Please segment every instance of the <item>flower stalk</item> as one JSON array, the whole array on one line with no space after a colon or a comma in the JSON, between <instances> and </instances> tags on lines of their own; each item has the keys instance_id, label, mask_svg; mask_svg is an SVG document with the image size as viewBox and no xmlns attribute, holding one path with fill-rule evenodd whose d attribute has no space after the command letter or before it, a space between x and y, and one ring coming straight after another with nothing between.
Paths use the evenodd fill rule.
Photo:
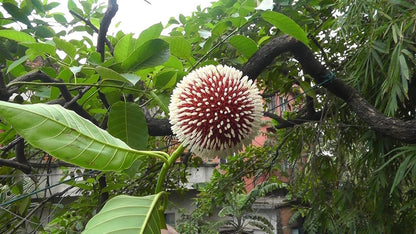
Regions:
<instances>
[{"instance_id":1,"label":"flower stalk","mask_svg":"<svg viewBox=\"0 0 416 234\"><path fill-rule=\"evenodd\" d=\"M181 144L172 154L168 159L169 160L165 161L159 174L155 191L155 195L156 194L162 191L162 187L166 179L167 173L171 167L181 155L183 152L185 148L182 144Z\"/></svg>"}]
</instances>

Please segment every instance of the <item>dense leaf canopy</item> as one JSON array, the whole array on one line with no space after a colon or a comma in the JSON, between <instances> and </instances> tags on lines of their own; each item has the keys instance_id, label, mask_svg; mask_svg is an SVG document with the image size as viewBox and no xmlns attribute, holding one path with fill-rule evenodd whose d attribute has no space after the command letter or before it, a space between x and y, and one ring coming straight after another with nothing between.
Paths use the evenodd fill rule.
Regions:
<instances>
[{"instance_id":1,"label":"dense leaf canopy","mask_svg":"<svg viewBox=\"0 0 416 234\"><path fill-rule=\"evenodd\" d=\"M21 1L3 0L0 9L0 100L5 102L58 104L71 111L68 118L75 120L80 116L89 121L87 126L81 121L59 127L66 132L77 128L100 128L123 141L116 144L127 151L156 150L171 152L176 145L168 122L170 95L177 82L194 69L209 64L226 64L240 69L263 90L264 99L276 95L290 100L284 113L277 115L275 111L283 106L265 108L264 115L270 117L266 146L260 148L248 147L245 152L229 157L227 163L221 165L221 173L215 171L211 182L200 188L200 195L195 202L197 209L179 227L184 233L197 230L211 232L204 217L211 215L214 207L228 207L230 192L245 194L244 177L262 178L281 184L274 171L285 173L288 164L293 169L284 185L297 216L304 218L304 228L310 232L348 233L352 232L369 233L413 232L416 224L416 192L415 188L416 166L416 5L410 0L353 1L349 0L284 0L266 1L244 0L219 0L206 9L199 8L189 16L172 17L166 26L158 23L135 35L120 31L107 35L113 17L117 12L117 0L109 0L106 5L95 0L67 1L71 16L51 10L59 6L58 2L31 0ZM156 179L164 160L163 153L132 158L127 155L128 161L123 167L93 168L80 159L66 161L85 167L113 172L62 169L65 176L84 179L65 181L68 185L79 188L79 196L60 212L52 212L49 220L41 218L42 211L52 199L64 195L63 191L35 199L47 173L55 166L71 166L34 147L39 147L52 154L57 152L44 149L42 139L35 143L20 136L19 127L38 121L38 113L31 116L20 114L17 108L13 113L2 109L9 117L1 115L0 202L0 233L24 230L63 232L84 230L87 221L100 210L108 198L118 195L149 195L154 192ZM182 190L186 180L186 167L200 164L201 159L184 153L180 164L174 165L164 186L168 189ZM99 144L99 137L92 134L84 144ZM22 125L14 126L6 118L22 118ZM64 160L63 156L53 155Z\"/></svg>"}]
</instances>

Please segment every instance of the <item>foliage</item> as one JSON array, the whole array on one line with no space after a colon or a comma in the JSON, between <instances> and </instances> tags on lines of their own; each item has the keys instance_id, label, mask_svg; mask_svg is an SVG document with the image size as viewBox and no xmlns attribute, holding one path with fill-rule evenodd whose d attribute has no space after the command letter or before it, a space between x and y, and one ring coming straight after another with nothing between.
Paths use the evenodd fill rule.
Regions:
<instances>
[{"instance_id":1,"label":"foliage","mask_svg":"<svg viewBox=\"0 0 416 234\"><path fill-rule=\"evenodd\" d=\"M282 187L276 183L269 184L263 183L258 185L247 194L233 193L227 194L226 203L223 208L219 211L218 216L221 217L229 217L232 219L221 221L216 226L220 225L232 228L227 229L227 233L244 233L245 230L248 224L249 225L259 228L266 233L274 233L274 226L264 217L260 215L253 213L253 209L252 206L255 202L256 198L264 196L276 189Z\"/></svg>"},{"instance_id":2,"label":"foliage","mask_svg":"<svg viewBox=\"0 0 416 234\"><path fill-rule=\"evenodd\" d=\"M281 0L272 5L252 0L220 0L207 9L198 9L190 16L181 15L171 19L167 25L155 24L137 36L120 32L105 36L107 46L102 47L93 37L108 19L106 13L110 8L96 0L68 1L68 7L74 17L52 11L61 3L46 1L1 1L0 24L0 99L7 102L60 104L76 113L61 110L49 112L48 122L64 112L63 118L78 119L72 124L52 125L58 140L69 141L59 137L68 132L80 136L94 127L94 133L103 132L99 128L122 140L116 143L134 154L155 149L172 153L171 138L150 135L148 120L160 120L168 115L169 97L174 86L190 71L203 65L221 63L241 68L258 50L276 36L288 34L307 44L326 67L357 90L364 99L388 116L410 121L416 116L415 67L415 39L416 5L406 0L360 1L343 0L339 1L323 0L307 1ZM292 173L288 173L288 198L294 201L296 213L305 218L304 226L310 232L330 232L339 233L360 232L371 233L412 232L416 221L415 192L415 146L382 135L369 127L340 100L322 88L314 88L305 95L296 95L315 85L289 54L282 54L255 79L266 95L277 94L283 97L294 97L288 111L281 116L288 121L305 116L310 107L320 115L318 120L306 120L289 128L276 129L268 134L270 145L264 148L248 148L244 153L232 156L214 174L211 182L199 188L200 193L195 202L197 209L177 228L181 231L192 229L209 233L209 225L205 220L218 208L226 206L231 192L245 196L245 178L264 178L276 183L279 179L269 173L275 170L285 173L280 162L287 161L292 167ZM0 211L0 232L14 232L29 228L39 231L78 232L84 229L88 219L97 214L107 199L122 194L145 196L154 193L158 176L165 160L160 157L128 157L128 164L108 167L109 172L64 169L64 177L74 178L68 185L78 188L80 196L74 201L59 207L49 206L49 199L37 193L2 207ZM38 175L51 172L50 168L60 161L22 141L15 133L21 134L30 143L52 153L57 152L42 148L53 142L30 141L18 124L24 127L39 120L39 116L21 112L15 105L4 103L3 107L12 107L14 114L6 118L6 108L2 109L0 141L2 148L0 200L2 204L33 192L49 181ZM163 187L167 189L179 189L186 181L186 163L177 165L172 163ZM40 212L45 206L58 211L47 226L41 220ZM86 167L103 170L102 165L95 168L90 165L95 159L88 158L86 162L76 159L70 162ZM89 149L88 144L102 144L95 134L91 134L82 149ZM65 160L74 152L68 151L53 156ZM85 122L79 116L90 121L85 129L80 124ZM201 159L190 157L189 166ZM3 120L16 118L14 125ZM81 176L83 180L75 180L75 176ZM169 33L161 34L168 27ZM126 174L115 172L125 170Z\"/></svg>"}]
</instances>

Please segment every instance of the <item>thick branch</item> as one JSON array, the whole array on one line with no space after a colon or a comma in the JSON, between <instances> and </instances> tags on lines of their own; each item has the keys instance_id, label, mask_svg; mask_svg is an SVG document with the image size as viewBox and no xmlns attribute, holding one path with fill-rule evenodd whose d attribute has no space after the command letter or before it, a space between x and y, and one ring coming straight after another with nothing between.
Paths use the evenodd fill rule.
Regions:
<instances>
[{"instance_id":1,"label":"thick branch","mask_svg":"<svg viewBox=\"0 0 416 234\"><path fill-rule=\"evenodd\" d=\"M403 121L399 119L394 119L386 116L379 111L360 95L357 90L347 84L342 80L335 77L330 81L322 85L324 87L335 95L344 100L355 113L374 130L395 139L410 143L416 143L416 120L407 121ZM249 60L243 68L243 73L254 79L278 56L286 52L291 52L295 58L300 63L305 74L311 75L314 79L316 83L321 83L327 79L331 74L314 56L311 50L306 46L300 42L289 36L282 36L274 39L257 51Z\"/></svg>"}]
</instances>

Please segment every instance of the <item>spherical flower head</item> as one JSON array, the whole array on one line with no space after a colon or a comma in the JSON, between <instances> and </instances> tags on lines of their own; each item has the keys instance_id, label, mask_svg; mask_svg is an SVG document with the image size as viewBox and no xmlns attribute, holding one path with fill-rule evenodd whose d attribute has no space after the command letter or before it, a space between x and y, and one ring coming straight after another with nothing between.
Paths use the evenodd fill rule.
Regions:
<instances>
[{"instance_id":1,"label":"spherical flower head","mask_svg":"<svg viewBox=\"0 0 416 234\"><path fill-rule=\"evenodd\" d=\"M173 91L169 107L170 113L170 122L172 126L172 131L184 145L191 149L191 151L201 156L214 158L216 156L221 158L241 150L244 145L250 144L257 135L260 127L260 121L263 109L261 96L257 87L247 76L242 77L242 72L232 67L219 65L217 66L209 65L198 69L190 73L181 80Z\"/></svg>"}]
</instances>

